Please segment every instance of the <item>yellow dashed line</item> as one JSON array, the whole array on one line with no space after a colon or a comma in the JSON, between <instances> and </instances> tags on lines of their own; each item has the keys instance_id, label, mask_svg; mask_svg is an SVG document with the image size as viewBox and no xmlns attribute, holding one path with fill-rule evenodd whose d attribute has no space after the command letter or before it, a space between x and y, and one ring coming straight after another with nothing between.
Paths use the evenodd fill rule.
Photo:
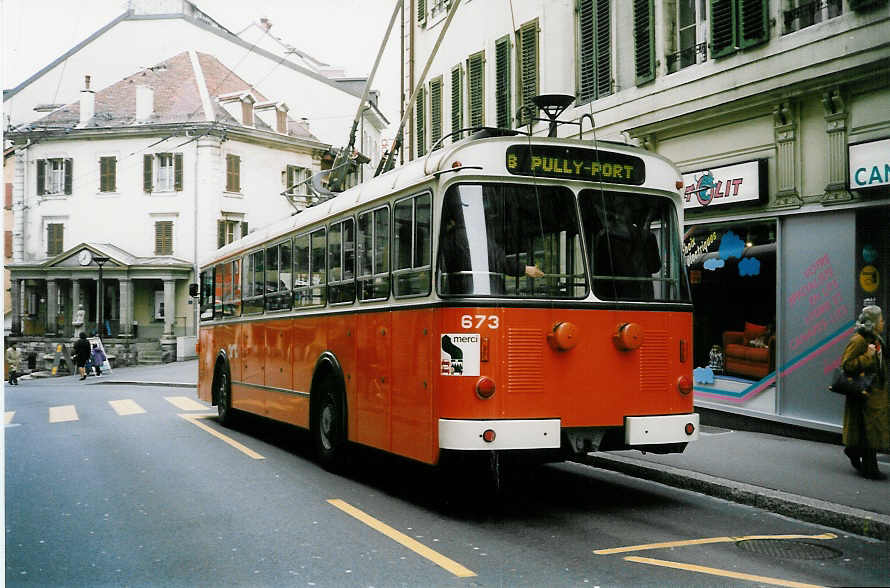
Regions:
<instances>
[{"instance_id":1,"label":"yellow dashed line","mask_svg":"<svg viewBox=\"0 0 890 588\"><path fill-rule=\"evenodd\" d=\"M769 584L794 588L821 588L817 585L797 582L770 577L748 574L713 568L691 564L633 556L628 556L622 559L628 561L700 573L724 577L748 581Z\"/></svg>"},{"instance_id":2,"label":"yellow dashed line","mask_svg":"<svg viewBox=\"0 0 890 588\"><path fill-rule=\"evenodd\" d=\"M264 457L240 443L207 425L199 421L199 419L207 418L215 415L209 414L198 415L192 414L178 414L182 418L214 436L252 458L257 460L264 459Z\"/></svg>"},{"instance_id":3,"label":"yellow dashed line","mask_svg":"<svg viewBox=\"0 0 890 588\"><path fill-rule=\"evenodd\" d=\"M49 407L49 423L55 423L73 421L79 420L79 418L74 405L65 405L61 406Z\"/></svg>"},{"instance_id":4,"label":"yellow dashed line","mask_svg":"<svg viewBox=\"0 0 890 588\"><path fill-rule=\"evenodd\" d=\"M130 399L126 399L122 400L117 400L109 401L109 403L116 413L120 416L125 416L137 414L144 414L146 411L134 401Z\"/></svg>"},{"instance_id":5,"label":"yellow dashed line","mask_svg":"<svg viewBox=\"0 0 890 588\"><path fill-rule=\"evenodd\" d=\"M164 396L165 400L181 410L190 411L205 411L209 408L205 405L185 396Z\"/></svg>"},{"instance_id":6,"label":"yellow dashed line","mask_svg":"<svg viewBox=\"0 0 890 588\"><path fill-rule=\"evenodd\" d=\"M406 535L369 515L357 508L339 499L331 499L327 501L332 505L360 521L446 570L458 577L473 577L477 574L458 563L444 556Z\"/></svg>"}]
</instances>

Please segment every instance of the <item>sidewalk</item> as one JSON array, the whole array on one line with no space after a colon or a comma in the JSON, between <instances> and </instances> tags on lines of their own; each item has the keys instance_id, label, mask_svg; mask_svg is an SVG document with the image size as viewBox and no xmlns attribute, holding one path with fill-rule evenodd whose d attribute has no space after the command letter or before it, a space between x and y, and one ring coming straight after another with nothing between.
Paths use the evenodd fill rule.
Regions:
<instances>
[{"instance_id":1,"label":"sidewalk","mask_svg":"<svg viewBox=\"0 0 890 588\"><path fill-rule=\"evenodd\" d=\"M592 453L576 460L590 465L752 506L791 517L885 540L890 540L890 481L874 481L863 478L853 470L839 445L759 433L703 426L700 440L689 445L683 454L664 455L644 454L637 451ZM197 360L153 366L121 367L100 378L90 378L90 384L117 384L195 387L197 382ZM879 453L879 466L883 472L890 474L890 456Z\"/></svg>"}]
</instances>

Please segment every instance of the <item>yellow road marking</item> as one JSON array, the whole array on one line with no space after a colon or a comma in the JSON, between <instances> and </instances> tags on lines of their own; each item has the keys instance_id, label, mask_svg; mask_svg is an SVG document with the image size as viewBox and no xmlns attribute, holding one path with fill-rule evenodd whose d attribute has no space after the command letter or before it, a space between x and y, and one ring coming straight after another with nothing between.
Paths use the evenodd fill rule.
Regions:
<instances>
[{"instance_id":1,"label":"yellow road marking","mask_svg":"<svg viewBox=\"0 0 890 588\"><path fill-rule=\"evenodd\" d=\"M735 537L719 537L656 543L607 549L595 550L592 552L599 555L606 555L646 550L679 547L717 543L736 542L744 540L765 539L777 539L781 540L798 539L836 539L837 535L830 533L815 535L800 535L796 534L784 535L755 535Z\"/></svg>"},{"instance_id":2,"label":"yellow road marking","mask_svg":"<svg viewBox=\"0 0 890 588\"><path fill-rule=\"evenodd\" d=\"M11 424L12 421L15 414L15 411L6 411L4 417L4 424L7 425Z\"/></svg>"},{"instance_id":3,"label":"yellow road marking","mask_svg":"<svg viewBox=\"0 0 890 588\"><path fill-rule=\"evenodd\" d=\"M185 396L164 396L165 400L172 404L180 410L193 411L202 411L207 410L207 406Z\"/></svg>"},{"instance_id":4,"label":"yellow road marking","mask_svg":"<svg viewBox=\"0 0 890 588\"><path fill-rule=\"evenodd\" d=\"M629 556L622 558L627 561L677 569L718 576L754 582L794 588L821 588L817 585L797 582L764 576L754 575L713 568L691 564L633 556Z\"/></svg>"},{"instance_id":5,"label":"yellow road marking","mask_svg":"<svg viewBox=\"0 0 890 588\"><path fill-rule=\"evenodd\" d=\"M65 405L61 406L49 407L49 423L55 423L80 420L79 419L74 405Z\"/></svg>"},{"instance_id":6,"label":"yellow road marking","mask_svg":"<svg viewBox=\"0 0 890 588\"><path fill-rule=\"evenodd\" d=\"M207 418L215 415L209 414L198 415L192 414L179 414L179 416L203 430L207 432L254 459L264 459L264 457L240 443L207 425L199 421L199 419Z\"/></svg>"},{"instance_id":7,"label":"yellow road marking","mask_svg":"<svg viewBox=\"0 0 890 588\"><path fill-rule=\"evenodd\" d=\"M458 563L442 555L419 542L369 515L357 508L339 499L331 499L327 502L400 544L448 571L457 577L473 577L477 574Z\"/></svg>"},{"instance_id":8,"label":"yellow road marking","mask_svg":"<svg viewBox=\"0 0 890 588\"><path fill-rule=\"evenodd\" d=\"M126 399L122 400L117 400L109 401L109 403L115 412L120 416L125 416L137 414L142 414L146 412L144 409L131 399Z\"/></svg>"}]
</instances>

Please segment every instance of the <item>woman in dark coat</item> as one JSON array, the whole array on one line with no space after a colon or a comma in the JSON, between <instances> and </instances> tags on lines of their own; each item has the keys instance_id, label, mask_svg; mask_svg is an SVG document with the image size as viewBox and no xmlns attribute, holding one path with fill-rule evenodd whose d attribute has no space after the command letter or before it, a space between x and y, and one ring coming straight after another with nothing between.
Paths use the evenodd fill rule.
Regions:
<instances>
[{"instance_id":1,"label":"woman in dark coat","mask_svg":"<svg viewBox=\"0 0 890 588\"><path fill-rule=\"evenodd\" d=\"M74 344L75 362L81 376L81 380L86 379L86 375L85 366L91 354L91 348L85 332L81 332L78 339Z\"/></svg>"},{"instance_id":2,"label":"woman in dark coat","mask_svg":"<svg viewBox=\"0 0 890 588\"><path fill-rule=\"evenodd\" d=\"M888 378L886 361L883 357L884 340L881 335L884 325L881 309L876 306L867 306L863 310L856 324L856 332L849 341L842 357L842 365L845 372L852 376L862 374L874 376L870 386L860 397L846 397L843 431L844 451L854 467L865 477L871 479L886 479L886 475L880 472L877 465L877 451L890 449L890 425L888 421Z\"/></svg>"}]
</instances>

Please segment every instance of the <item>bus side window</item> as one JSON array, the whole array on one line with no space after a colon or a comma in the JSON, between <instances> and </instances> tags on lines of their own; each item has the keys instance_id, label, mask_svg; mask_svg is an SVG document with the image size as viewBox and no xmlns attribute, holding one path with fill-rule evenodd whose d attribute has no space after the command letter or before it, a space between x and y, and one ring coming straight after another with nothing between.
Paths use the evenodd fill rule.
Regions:
<instances>
[{"instance_id":1,"label":"bus side window","mask_svg":"<svg viewBox=\"0 0 890 588\"><path fill-rule=\"evenodd\" d=\"M243 314L254 314L263 312L264 302L264 251L260 250L252 253L246 256L246 267L244 273L244 291Z\"/></svg>"},{"instance_id":2,"label":"bus side window","mask_svg":"<svg viewBox=\"0 0 890 588\"><path fill-rule=\"evenodd\" d=\"M431 195L427 193L397 202L394 209L394 224L393 241L395 264L394 275L394 296L399 297L406 297L427 295L430 291L431 279L430 270L431 250L430 235L431 213Z\"/></svg>"},{"instance_id":3,"label":"bus side window","mask_svg":"<svg viewBox=\"0 0 890 588\"><path fill-rule=\"evenodd\" d=\"M242 263L242 259L237 259L232 262L232 277L233 293L231 305L233 317L241 316L242 310L242 275L241 271Z\"/></svg>"},{"instance_id":4,"label":"bus side window","mask_svg":"<svg viewBox=\"0 0 890 588\"><path fill-rule=\"evenodd\" d=\"M222 275L221 284L222 282L222 294L221 298L222 302L222 317L224 318L233 316L233 310L234 306L233 301L234 292L233 283L233 266L232 262L227 262L218 267L217 275Z\"/></svg>"},{"instance_id":5,"label":"bus side window","mask_svg":"<svg viewBox=\"0 0 890 588\"><path fill-rule=\"evenodd\" d=\"M320 229L311 234L308 233L294 237L293 256L294 279L293 284L293 303L295 308L324 305L325 301L325 258L326 254L324 229Z\"/></svg>"},{"instance_id":6,"label":"bus side window","mask_svg":"<svg viewBox=\"0 0 890 588\"><path fill-rule=\"evenodd\" d=\"M389 296L389 209L384 207L361 214L358 218L358 273L359 287L358 296L361 301L384 300Z\"/></svg>"},{"instance_id":7,"label":"bus side window","mask_svg":"<svg viewBox=\"0 0 890 588\"><path fill-rule=\"evenodd\" d=\"M214 268L209 268L200 273L200 316L201 320L212 320L214 317L213 303L214 299L214 286L213 282Z\"/></svg>"},{"instance_id":8,"label":"bus side window","mask_svg":"<svg viewBox=\"0 0 890 588\"><path fill-rule=\"evenodd\" d=\"M328 301L333 304L354 302L355 297L355 286L354 282L355 270L355 231L353 219L347 219L331 225L328 241Z\"/></svg>"},{"instance_id":9,"label":"bus side window","mask_svg":"<svg viewBox=\"0 0 890 588\"><path fill-rule=\"evenodd\" d=\"M267 311L286 310L291 309L291 244L289 240L266 249L266 260L264 289L265 293L265 307Z\"/></svg>"}]
</instances>

